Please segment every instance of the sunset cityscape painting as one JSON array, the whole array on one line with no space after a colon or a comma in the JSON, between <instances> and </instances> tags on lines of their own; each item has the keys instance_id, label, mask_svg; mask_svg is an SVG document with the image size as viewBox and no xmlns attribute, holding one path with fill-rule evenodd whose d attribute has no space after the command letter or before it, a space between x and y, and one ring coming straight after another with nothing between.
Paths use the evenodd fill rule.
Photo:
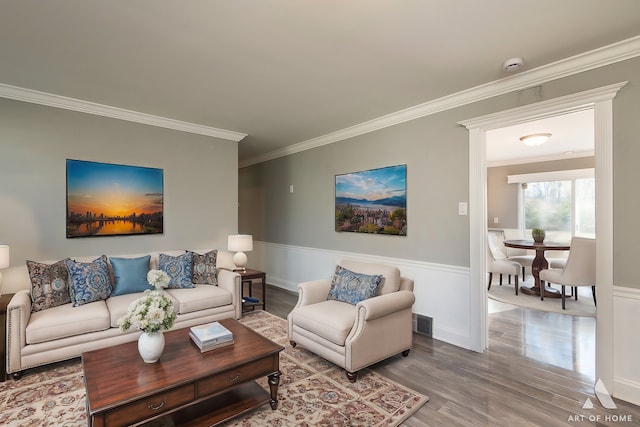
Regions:
<instances>
[{"instance_id":1,"label":"sunset cityscape painting","mask_svg":"<svg viewBox=\"0 0 640 427\"><path fill-rule=\"evenodd\" d=\"M406 165L398 165L365 171L336 175L335 200L335 230L360 233L398 235L407 236L406 197Z\"/></svg>"},{"instance_id":2,"label":"sunset cityscape painting","mask_svg":"<svg viewBox=\"0 0 640 427\"><path fill-rule=\"evenodd\" d=\"M68 238L79 237L125 235L150 234L163 233L163 169L111 164L68 159L66 163L67 173L67 206L66 229Z\"/></svg>"}]
</instances>

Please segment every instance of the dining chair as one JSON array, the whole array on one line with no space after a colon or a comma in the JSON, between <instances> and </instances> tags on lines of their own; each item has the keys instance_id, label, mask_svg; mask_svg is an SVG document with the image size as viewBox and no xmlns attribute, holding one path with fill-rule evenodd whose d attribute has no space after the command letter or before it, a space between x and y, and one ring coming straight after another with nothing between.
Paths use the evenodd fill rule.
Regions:
<instances>
[{"instance_id":1,"label":"dining chair","mask_svg":"<svg viewBox=\"0 0 640 427\"><path fill-rule=\"evenodd\" d=\"M500 286L502 286L503 274L508 274L509 285L511 282L511 275L514 275L515 279L515 294L518 295L519 281L519 271L521 266L516 262L508 260L498 245L498 234L501 232L489 231L487 236L489 249L487 253L487 270L489 274L488 286L488 290L490 290L494 273L500 274Z\"/></svg>"},{"instance_id":2,"label":"dining chair","mask_svg":"<svg viewBox=\"0 0 640 427\"><path fill-rule=\"evenodd\" d=\"M570 286L574 288L581 286L591 286L594 302L597 306L595 290L596 282L596 243L595 239L574 236L571 241L569 254L564 268L550 269L544 269L540 271L539 275L541 282L541 287L543 290L546 282L561 285L562 310L566 308L565 303L565 286ZM544 300L544 292L541 292L541 300ZM577 289L574 289L576 298L577 300Z\"/></svg>"}]
</instances>

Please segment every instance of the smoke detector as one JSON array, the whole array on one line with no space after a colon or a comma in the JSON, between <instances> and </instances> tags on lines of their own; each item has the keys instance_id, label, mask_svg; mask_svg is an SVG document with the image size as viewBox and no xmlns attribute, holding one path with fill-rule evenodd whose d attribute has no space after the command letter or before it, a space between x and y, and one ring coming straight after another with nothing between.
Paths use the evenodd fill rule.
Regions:
<instances>
[{"instance_id":1,"label":"smoke detector","mask_svg":"<svg viewBox=\"0 0 640 427\"><path fill-rule=\"evenodd\" d=\"M503 63L503 70L506 72L514 72L519 70L523 65L523 59L520 57L516 57L508 59Z\"/></svg>"}]
</instances>

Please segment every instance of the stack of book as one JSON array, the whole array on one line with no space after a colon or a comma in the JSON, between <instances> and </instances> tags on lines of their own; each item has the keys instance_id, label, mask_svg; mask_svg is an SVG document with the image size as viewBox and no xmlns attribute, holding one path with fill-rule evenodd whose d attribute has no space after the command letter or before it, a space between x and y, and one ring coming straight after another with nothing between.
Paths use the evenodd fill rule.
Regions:
<instances>
[{"instance_id":1,"label":"stack of book","mask_svg":"<svg viewBox=\"0 0 640 427\"><path fill-rule=\"evenodd\" d=\"M189 335L192 340L200 350L202 352L209 351L218 348L234 344L233 333L218 322L214 322L208 324L191 327Z\"/></svg>"}]
</instances>

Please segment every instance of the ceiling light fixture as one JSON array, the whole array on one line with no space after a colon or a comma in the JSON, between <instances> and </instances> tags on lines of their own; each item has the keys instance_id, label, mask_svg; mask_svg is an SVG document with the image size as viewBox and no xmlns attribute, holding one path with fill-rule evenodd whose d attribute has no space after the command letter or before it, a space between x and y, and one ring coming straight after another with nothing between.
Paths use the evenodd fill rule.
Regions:
<instances>
[{"instance_id":1,"label":"ceiling light fixture","mask_svg":"<svg viewBox=\"0 0 640 427\"><path fill-rule=\"evenodd\" d=\"M544 143L551 137L551 133L539 133L537 134L533 134L520 137L520 139L525 145L532 146L536 146L540 145Z\"/></svg>"}]
</instances>

